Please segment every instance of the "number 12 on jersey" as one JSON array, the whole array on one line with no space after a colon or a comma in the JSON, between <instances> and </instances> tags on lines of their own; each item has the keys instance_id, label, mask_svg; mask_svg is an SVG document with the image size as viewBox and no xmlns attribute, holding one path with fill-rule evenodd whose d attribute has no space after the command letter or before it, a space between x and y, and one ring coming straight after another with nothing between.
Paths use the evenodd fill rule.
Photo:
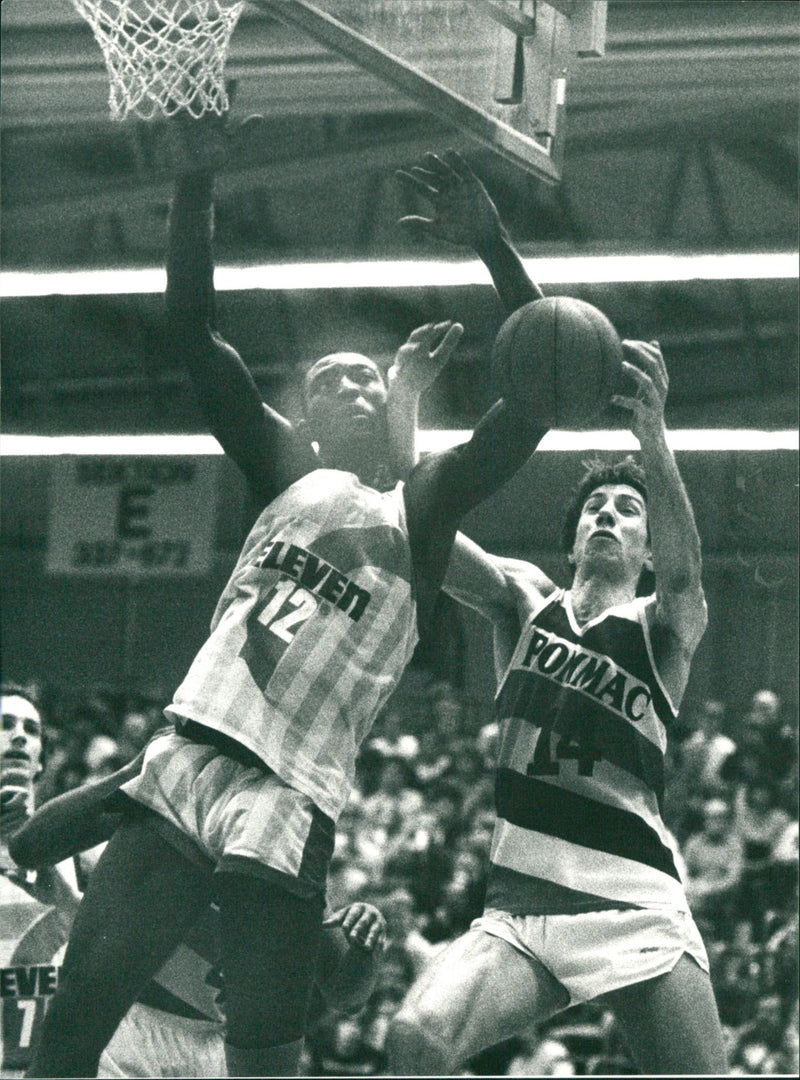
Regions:
<instances>
[{"instance_id":1,"label":"number 12 on jersey","mask_svg":"<svg viewBox=\"0 0 800 1080\"><path fill-rule=\"evenodd\" d=\"M319 601L314 595L289 578L282 578L267 593L261 606L254 609L247 621L247 639L241 650L241 655L247 664L253 679L261 689L265 689L281 657L305 622L317 611Z\"/></svg>"},{"instance_id":2,"label":"number 12 on jersey","mask_svg":"<svg viewBox=\"0 0 800 1080\"><path fill-rule=\"evenodd\" d=\"M283 579L276 584L268 597L267 602L258 615L258 622L286 643L291 643L298 628L317 610L317 599L290 579Z\"/></svg>"}]
</instances>

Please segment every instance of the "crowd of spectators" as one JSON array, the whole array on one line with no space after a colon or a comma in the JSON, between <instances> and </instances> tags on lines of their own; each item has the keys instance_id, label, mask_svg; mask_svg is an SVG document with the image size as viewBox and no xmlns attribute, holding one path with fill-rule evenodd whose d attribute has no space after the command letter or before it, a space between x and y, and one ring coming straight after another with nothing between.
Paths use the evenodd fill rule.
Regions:
<instances>
[{"instance_id":1,"label":"crowd of spectators","mask_svg":"<svg viewBox=\"0 0 800 1080\"><path fill-rule=\"evenodd\" d=\"M433 683L417 693L392 700L361 750L355 789L340 822L330 874L329 900L333 908L359 898L376 904L386 916L390 939L370 1003L356 1017L324 1016L315 1024L307 1041L307 1075L353 1076L386 1074L384 1047L387 1025L411 983L444 943L466 930L481 910L494 815L492 802L496 725L448 684ZM723 702L707 700L681 726L672 749L663 813L684 861L689 902L706 941L733 1072L740 1075L798 1074L798 817L797 727L786 717L774 692L758 690L740 717L730 716ZM38 788L39 803L69 788L111 772L134 757L163 721L160 701L99 692L92 697L71 698L44 693L48 766ZM540 1027L483 1053L466 1065L463 1075L614 1075L634 1071L612 1017L600 1004L573 1007Z\"/></svg>"}]
</instances>

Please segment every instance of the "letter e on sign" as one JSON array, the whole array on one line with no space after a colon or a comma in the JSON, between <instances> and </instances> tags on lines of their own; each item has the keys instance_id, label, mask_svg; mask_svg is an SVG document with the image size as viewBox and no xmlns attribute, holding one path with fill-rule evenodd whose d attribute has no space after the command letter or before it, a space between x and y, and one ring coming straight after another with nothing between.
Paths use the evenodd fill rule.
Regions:
<instances>
[{"instance_id":1,"label":"letter e on sign","mask_svg":"<svg viewBox=\"0 0 800 1080\"><path fill-rule=\"evenodd\" d=\"M123 486L119 492L117 506L116 530L119 537L123 539L137 539L146 538L151 535L151 528L145 523L149 515L149 500L155 492L151 485Z\"/></svg>"},{"instance_id":2,"label":"letter e on sign","mask_svg":"<svg viewBox=\"0 0 800 1080\"><path fill-rule=\"evenodd\" d=\"M207 574L213 563L217 514L218 461L213 457L190 458L144 454L138 456L116 455L86 459L66 455L51 460L46 567L49 573L77 575L122 575L128 577L181 576Z\"/></svg>"}]
</instances>

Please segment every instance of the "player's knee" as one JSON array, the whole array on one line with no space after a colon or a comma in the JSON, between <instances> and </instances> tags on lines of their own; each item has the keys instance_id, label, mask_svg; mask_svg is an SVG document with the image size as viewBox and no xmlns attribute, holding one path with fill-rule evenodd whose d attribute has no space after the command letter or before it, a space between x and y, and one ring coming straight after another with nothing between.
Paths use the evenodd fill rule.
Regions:
<instances>
[{"instance_id":1,"label":"player's knee","mask_svg":"<svg viewBox=\"0 0 800 1080\"><path fill-rule=\"evenodd\" d=\"M440 1076L451 1073L456 1064L453 1054L436 1034L433 1019L415 1010L405 1008L392 1019L387 1034L386 1048L391 1074L396 1075Z\"/></svg>"}]
</instances>

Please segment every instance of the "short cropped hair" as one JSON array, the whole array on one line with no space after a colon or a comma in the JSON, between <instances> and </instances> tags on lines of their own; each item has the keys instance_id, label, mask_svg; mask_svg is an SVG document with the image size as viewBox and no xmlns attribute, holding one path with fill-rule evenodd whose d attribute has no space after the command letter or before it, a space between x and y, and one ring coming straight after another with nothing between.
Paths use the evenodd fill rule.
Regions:
<instances>
[{"instance_id":1,"label":"short cropped hair","mask_svg":"<svg viewBox=\"0 0 800 1080\"><path fill-rule=\"evenodd\" d=\"M41 744L40 765L43 770L46 763L47 753L47 742L41 702L35 690L9 680L1 679L0 684L0 698L4 698L18 696L29 702L38 711L41 722L41 733L40 738Z\"/></svg>"},{"instance_id":2,"label":"short cropped hair","mask_svg":"<svg viewBox=\"0 0 800 1080\"><path fill-rule=\"evenodd\" d=\"M295 378L298 382L299 397L303 415L306 414L308 402L307 396L308 384L308 377L311 371L320 360L327 359L339 355L359 355L375 365L384 384L388 388L388 365L384 364L365 354L357 354L347 350L337 350L311 360L302 360L295 369Z\"/></svg>"},{"instance_id":3,"label":"short cropped hair","mask_svg":"<svg viewBox=\"0 0 800 1080\"><path fill-rule=\"evenodd\" d=\"M624 484L636 489L647 504L647 489L644 469L629 455L623 459L613 463L596 459L584 462L585 472L577 486L568 505L562 530L562 550L569 555L574 545L578 522L587 499L595 489L607 484Z\"/></svg>"}]
</instances>

